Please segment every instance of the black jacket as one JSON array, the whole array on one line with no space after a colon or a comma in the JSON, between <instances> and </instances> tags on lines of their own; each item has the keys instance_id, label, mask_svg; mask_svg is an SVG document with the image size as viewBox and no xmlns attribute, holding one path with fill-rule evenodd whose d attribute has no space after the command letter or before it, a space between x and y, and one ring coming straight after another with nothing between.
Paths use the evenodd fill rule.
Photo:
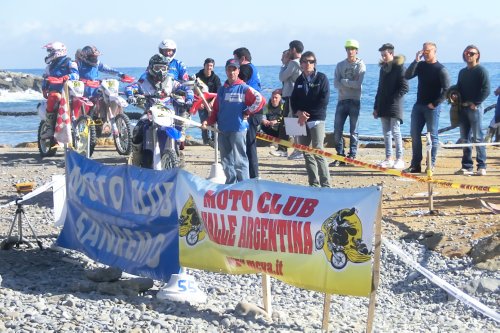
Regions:
<instances>
[{"instance_id":1,"label":"black jacket","mask_svg":"<svg viewBox=\"0 0 500 333\"><path fill-rule=\"evenodd\" d=\"M403 97L409 90L408 83L404 76L405 70L403 64L405 59L404 56L395 56L392 62L387 64L383 63L381 65L377 93L375 97L374 108L377 112L377 117L383 117L398 118L402 124L403 122Z\"/></svg>"},{"instance_id":2,"label":"black jacket","mask_svg":"<svg viewBox=\"0 0 500 333\"><path fill-rule=\"evenodd\" d=\"M207 85L210 93L217 93L218 90L221 86L221 82L219 77L218 77L213 71L211 76L210 77L206 77L204 73L203 69L196 74L197 79L198 78Z\"/></svg>"},{"instance_id":3,"label":"black jacket","mask_svg":"<svg viewBox=\"0 0 500 333\"><path fill-rule=\"evenodd\" d=\"M293 112L295 113L299 110L308 112L310 116L309 121L322 120L323 122L326 118L326 112L329 101L330 94L329 81L325 74L319 72L315 72L311 82L308 82L304 74L300 75L295 82L293 91L290 99ZM308 88L307 95L306 92L306 84Z\"/></svg>"}]
</instances>

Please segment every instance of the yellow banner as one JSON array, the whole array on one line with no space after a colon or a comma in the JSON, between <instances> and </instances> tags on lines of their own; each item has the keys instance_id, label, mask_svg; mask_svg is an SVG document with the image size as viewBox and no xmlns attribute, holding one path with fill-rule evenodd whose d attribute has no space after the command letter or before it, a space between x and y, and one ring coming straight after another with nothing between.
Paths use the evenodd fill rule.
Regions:
<instances>
[{"instance_id":1,"label":"yellow banner","mask_svg":"<svg viewBox=\"0 0 500 333\"><path fill-rule=\"evenodd\" d=\"M242 274L263 272L292 285L303 288L333 294L368 296L371 290L372 261L374 225L381 199L381 190L377 187L346 189L315 188L264 181L247 181L232 185L218 185L187 173L179 173L186 183L178 183L176 203L179 212L179 248L181 265L221 273Z\"/></svg>"}]
</instances>

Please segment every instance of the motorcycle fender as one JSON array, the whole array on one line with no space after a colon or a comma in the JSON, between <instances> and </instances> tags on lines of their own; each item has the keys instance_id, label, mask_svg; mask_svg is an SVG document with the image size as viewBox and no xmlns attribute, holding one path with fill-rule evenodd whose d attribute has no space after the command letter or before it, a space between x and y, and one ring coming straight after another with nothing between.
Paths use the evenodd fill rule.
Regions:
<instances>
[{"instance_id":1,"label":"motorcycle fender","mask_svg":"<svg viewBox=\"0 0 500 333\"><path fill-rule=\"evenodd\" d=\"M161 127L161 130L165 132L169 137L177 141L178 140L182 137L182 132L173 127L167 127L163 126L165 127Z\"/></svg>"},{"instance_id":2,"label":"motorcycle fender","mask_svg":"<svg viewBox=\"0 0 500 333\"><path fill-rule=\"evenodd\" d=\"M48 101L44 100L37 104L37 110L38 114L42 121L46 119L46 117L47 102Z\"/></svg>"},{"instance_id":3,"label":"motorcycle fender","mask_svg":"<svg viewBox=\"0 0 500 333\"><path fill-rule=\"evenodd\" d=\"M110 103L114 103L113 102L124 108L128 106L129 105L125 99L123 97L119 96L109 96L109 99Z\"/></svg>"}]
</instances>

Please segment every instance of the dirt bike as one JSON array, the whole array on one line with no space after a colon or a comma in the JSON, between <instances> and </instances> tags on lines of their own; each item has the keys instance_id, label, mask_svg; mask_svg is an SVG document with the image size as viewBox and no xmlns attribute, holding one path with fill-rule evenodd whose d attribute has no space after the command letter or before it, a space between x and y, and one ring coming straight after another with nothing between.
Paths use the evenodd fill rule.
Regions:
<instances>
[{"instance_id":1,"label":"dirt bike","mask_svg":"<svg viewBox=\"0 0 500 333\"><path fill-rule=\"evenodd\" d=\"M149 96L136 95L138 102L137 106L152 105L141 118L134 129L133 136L132 164L137 166L159 170L169 169L179 167L180 163L180 156L179 147L177 143L184 140L181 131L175 127L175 121L171 116L175 116L175 111L171 97L163 98L162 99Z\"/></svg>"},{"instance_id":2,"label":"dirt bike","mask_svg":"<svg viewBox=\"0 0 500 333\"><path fill-rule=\"evenodd\" d=\"M89 111L95 127L97 137L107 136L112 133L116 150L121 155L129 155L132 149L132 144L131 140L132 134L131 123L129 118L122 110L129 105L119 94L119 81L115 79L104 79L95 81L89 80L83 80L86 85L93 88L97 88L99 92L97 97L93 101L94 105ZM121 79L122 82L130 83L134 81L134 78L126 76Z\"/></svg>"},{"instance_id":3,"label":"dirt bike","mask_svg":"<svg viewBox=\"0 0 500 333\"><path fill-rule=\"evenodd\" d=\"M84 89L84 83L80 81L70 80L65 81L61 78L53 77L47 77L46 80L53 84L59 84L64 83L64 90L67 91L68 100L67 104L71 127L71 142L74 150L80 153L85 153L91 156L95 147L96 141L96 133L90 117L86 111L94 104L83 95ZM58 144L54 136L47 138L42 138L42 134L54 125L48 122L46 116L46 103L39 103L38 108L39 115L42 119L39 124L37 140L38 148L42 158L54 156L57 152ZM56 103L53 111L57 117L60 103Z\"/></svg>"}]
</instances>

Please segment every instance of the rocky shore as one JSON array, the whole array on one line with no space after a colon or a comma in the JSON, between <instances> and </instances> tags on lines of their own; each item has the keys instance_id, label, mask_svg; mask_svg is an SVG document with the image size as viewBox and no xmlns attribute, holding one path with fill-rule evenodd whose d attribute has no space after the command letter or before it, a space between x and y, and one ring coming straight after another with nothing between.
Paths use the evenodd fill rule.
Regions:
<instances>
[{"instance_id":1,"label":"rocky shore","mask_svg":"<svg viewBox=\"0 0 500 333\"><path fill-rule=\"evenodd\" d=\"M42 92L42 77L28 74L24 73L11 72L0 70L0 90L6 90L9 92L19 92L29 90L33 90L38 92Z\"/></svg>"},{"instance_id":2,"label":"rocky shore","mask_svg":"<svg viewBox=\"0 0 500 333\"><path fill-rule=\"evenodd\" d=\"M270 318L252 304L262 304L260 275L227 275L195 270L189 270L208 297L207 303L193 305L158 300L155 295L163 284L158 280L138 279L105 267L76 252L68 251L40 250L36 247L0 251L0 332L321 332L323 294L291 287L272 278L273 313ZM500 199L497 193L474 192L460 189L435 187L434 212L429 212L426 184L352 166L330 168L335 187L354 187L378 184L383 186L383 237L401 247L413 260L498 313L500 309L500 250L499 241L500 217L483 208L478 200L496 201ZM377 303L374 332L491 332L500 330L499 323L451 296L400 260L395 254L383 246L380 284L377 294ZM36 148L0 148L0 207L15 197L13 184L32 180L40 186L49 181L52 175L64 173L64 161L61 153L52 158L40 159ZM458 176L453 173L460 165L461 149L441 149L435 172L435 178L473 185L500 186L500 149L488 149L488 175L484 177ZM368 299L333 295L329 326L331 332L364 332ZM274 181L306 185L307 178L302 161L291 161L269 155L271 147L259 147L261 178ZM49 248L57 237L60 228L53 226L52 193L48 191L28 201L26 212L44 247ZM186 169L203 177L208 176L215 152L207 146L190 146L185 149ZM93 159L112 165L127 163L110 146L98 146ZM16 207L1 208L0 241L5 239ZM383 159L383 150L360 148L359 159L372 164ZM23 230L26 238L32 241L30 229Z\"/></svg>"}]
</instances>

